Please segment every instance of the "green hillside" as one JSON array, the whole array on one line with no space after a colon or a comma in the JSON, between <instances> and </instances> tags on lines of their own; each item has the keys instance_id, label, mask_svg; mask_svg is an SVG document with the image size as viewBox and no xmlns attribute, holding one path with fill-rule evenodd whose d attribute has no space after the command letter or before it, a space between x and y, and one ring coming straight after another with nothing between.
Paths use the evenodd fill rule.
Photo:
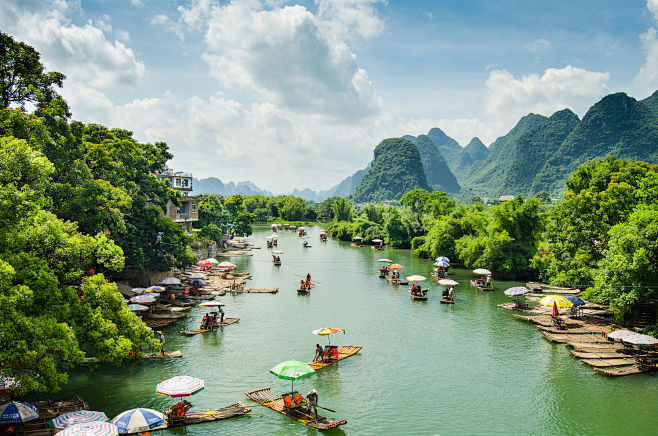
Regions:
<instances>
[{"instance_id":1,"label":"green hillside","mask_svg":"<svg viewBox=\"0 0 658 436\"><path fill-rule=\"evenodd\" d=\"M467 151L474 161L481 161L487 158L489 154L489 150L481 141L478 137L474 137L465 148L463 149Z\"/></svg>"},{"instance_id":2,"label":"green hillside","mask_svg":"<svg viewBox=\"0 0 658 436\"><path fill-rule=\"evenodd\" d=\"M430 190L423 167L422 161L416 145L409 141L402 138L390 138L384 140L375 148L370 170L366 173L354 193L352 197L356 202L375 202L386 200L399 199L403 194L412 189L419 188Z\"/></svg>"},{"instance_id":3,"label":"green hillside","mask_svg":"<svg viewBox=\"0 0 658 436\"><path fill-rule=\"evenodd\" d=\"M641 101L644 104L651 110L654 115L658 116L658 89L657 91L652 94L652 95Z\"/></svg>"},{"instance_id":4,"label":"green hillside","mask_svg":"<svg viewBox=\"0 0 658 436\"><path fill-rule=\"evenodd\" d=\"M652 163L658 163L658 120L645 103L641 103L624 93L615 93L607 96L594 105L566 138L557 151L545 164L537 176L532 187L533 192L544 190L554 195L563 192L565 188L564 183L570 174L580 165L594 159L609 155Z\"/></svg>"},{"instance_id":5,"label":"green hillside","mask_svg":"<svg viewBox=\"0 0 658 436\"><path fill-rule=\"evenodd\" d=\"M514 128L504 136L497 139L489 148L489 154L486 159L476 166L472 174L465 182L461 183L463 190L473 195L495 195L499 191L498 187L505 178L512 164L510 157L514 152L516 143L520 137L548 118L543 116L531 113L521 118Z\"/></svg>"},{"instance_id":6,"label":"green hillside","mask_svg":"<svg viewBox=\"0 0 658 436\"><path fill-rule=\"evenodd\" d=\"M460 187L455 177L448 166L445 160L428 135L419 135L416 139L415 143L420 155L427 181L433 189L450 193L459 193Z\"/></svg>"},{"instance_id":7,"label":"green hillside","mask_svg":"<svg viewBox=\"0 0 658 436\"><path fill-rule=\"evenodd\" d=\"M456 174L456 170L458 167L458 163L461 157L462 149L463 149L457 141L447 135L440 129L435 127L435 128L430 129L427 135L439 150L453 173Z\"/></svg>"}]
</instances>

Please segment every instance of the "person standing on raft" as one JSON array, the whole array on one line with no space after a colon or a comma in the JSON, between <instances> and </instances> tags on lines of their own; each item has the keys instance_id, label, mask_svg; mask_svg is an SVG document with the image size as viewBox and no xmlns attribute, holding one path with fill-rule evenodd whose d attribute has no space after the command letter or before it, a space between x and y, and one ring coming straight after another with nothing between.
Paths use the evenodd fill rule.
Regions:
<instances>
[{"instance_id":1,"label":"person standing on raft","mask_svg":"<svg viewBox=\"0 0 658 436\"><path fill-rule=\"evenodd\" d=\"M318 344L316 344L316 354L315 352L314 362L323 361L324 359L324 351L322 347Z\"/></svg>"},{"instance_id":2,"label":"person standing on raft","mask_svg":"<svg viewBox=\"0 0 658 436\"><path fill-rule=\"evenodd\" d=\"M159 335L160 344L161 344L160 354L163 356L164 354L165 341L166 341L164 336L162 332L161 331L157 331L157 332Z\"/></svg>"},{"instance_id":3,"label":"person standing on raft","mask_svg":"<svg viewBox=\"0 0 658 436\"><path fill-rule=\"evenodd\" d=\"M306 398L308 402L309 412L314 411L316 418L318 417L317 408L318 399L318 395L316 389L312 389L307 395Z\"/></svg>"}]
</instances>

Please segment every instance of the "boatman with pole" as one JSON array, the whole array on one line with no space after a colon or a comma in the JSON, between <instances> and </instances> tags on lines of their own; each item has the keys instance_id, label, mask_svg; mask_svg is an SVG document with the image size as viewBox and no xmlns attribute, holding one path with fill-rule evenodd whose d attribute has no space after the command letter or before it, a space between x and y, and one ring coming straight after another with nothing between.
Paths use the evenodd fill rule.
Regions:
<instances>
[{"instance_id":1,"label":"boatman with pole","mask_svg":"<svg viewBox=\"0 0 658 436\"><path fill-rule=\"evenodd\" d=\"M312 389L307 395L306 398L308 402L309 406L309 412L314 411L316 419L318 417L317 408L318 399L318 395L316 389Z\"/></svg>"},{"instance_id":2,"label":"boatman with pole","mask_svg":"<svg viewBox=\"0 0 658 436\"><path fill-rule=\"evenodd\" d=\"M157 331L157 332L159 335L159 339L161 344L161 348L160 352L162 356L164 355L165 339L165 338L162 332L161 331Z\"/></svg>"}]
</instances>

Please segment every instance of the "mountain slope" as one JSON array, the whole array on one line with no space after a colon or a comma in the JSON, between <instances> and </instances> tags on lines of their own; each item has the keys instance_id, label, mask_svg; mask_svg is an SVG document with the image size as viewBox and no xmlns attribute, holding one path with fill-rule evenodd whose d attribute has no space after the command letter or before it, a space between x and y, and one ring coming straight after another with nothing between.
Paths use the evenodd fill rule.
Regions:
<instances>
[{"instance_id":1,"label":"mountain slope","mask_svg":"<svg viewBox=\"0 0 658 436\"><path fill-rule=\"evenodd\" d=\"M458 168L458 163L461 157L462 148L458 142L444 133L441 129L435 127L435 128L430 129L427 135L439 150L453 173L455 175Z\"/></svg>"},{"instance_id":2,"label":"mountain slope","mask_svg":"<svg viewBox=\"0 0 658 436\"><path fill-rule=\"evenodd\" d=\"M655 116L658 116L658 90L657 90L650 96L643 100L641 100L641 103L645 104L652 112Z\"/></svg>"},{"instance_id":3,"label":"mountain slope","mask_svg":"<svg viewBox=\"0 0 658 436\"><path fill-rule=\"evenodd\" d=\"M450 193L456 193L460 191L460 187L456 179L439 151L435 145L427 135L419 135L416 139L415 144L419 152L427 180L430 186L434 189Z\"/></svg>"},{"instance_id":4,"label":"mountain slope","mask_svg":"<svg viewBox=\"0 0 658 436\"><path fill-rule=\"evenodd\" d=\"M467 151L474 161L480 161L486 159L489 154L489 150L481 141L478 137L474 137L464 149Z\"/></svg>"},{"instance_id":5,"label":"mountain slope","mask_svg":"<svg viewBox=\"0 0 658 436\"><path fill-rule=\"evenodd\" d=\"M390 138L384 140L375 148L370 170L366 173L353 194L353 199L358 202L376 202L384 200L398 199L406 192L416 188L431 189L428 185L420 155L415 144L402 138Z\"/></svg>"},{"instance_id":6,"label":"mountain slope","mask_svg":"<svg viewBox=\"0 0 658 436\"><path fill-rule=\"evenodd\" d=\"M512 163L509 158L513 153L515 149L515 144L521 136L539 124L546 120L544 116L531 113L525 116L504 136L498 138L489 148L489 154L485 160L478 164L471 175L465 182L461 183L463 189L474 195L497 195L498 190L497 187L505 177Z\"/></svg>"},{"instance_id":7,"label":"mountain slope","mask_svg":"<svg viewBox=\"0 0 658 436\"><path fill-rule=\"evenodd\" d=\"M578 166L591 160L608 155L613 155L623 158L646 161L653 164L658 163L658 121L647 105L638 101L624 93L615 93L607 96L591 107L583 119L566 138L556 153L546 163L535 179L532 189L535 192L545 190L552 194L558 194L564 191L564 182Z\"/></svg>"}]
</instances>

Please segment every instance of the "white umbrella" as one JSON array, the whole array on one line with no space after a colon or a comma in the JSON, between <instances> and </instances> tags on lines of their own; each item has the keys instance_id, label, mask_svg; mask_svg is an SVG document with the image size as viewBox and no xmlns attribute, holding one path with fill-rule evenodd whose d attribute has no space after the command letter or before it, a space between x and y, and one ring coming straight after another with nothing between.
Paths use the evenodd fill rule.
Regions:
<instances>
[{"instance_id":1,"label":"white umbrella","mask_svg":"<svg viewBox=\"0 0 658 436\"><path fill-rule=\"evenodd\" d=\"M283 254L283 251L279 250L274 250L270 253L275 254Z\"/></svg>"},{"instance_id":2,"label":"white umbrella","mask_svg":"<svg viewBox=\"0 0 658 436\"><path fill-rule=\"evenodd\" d=\"M473 273L481 275L490 275L492 274L491 271L488 270L483 268L481 268L473 270Z\"/></svg>"},{"instance_id":3,"label":"white umbrella","mask_svg":"<svg viewBox=\"0 0 658 436\"><path fill-rule=\"evenodd\" d=\"M380 258L382 259L377 259L378 262L382 262L391 263L392 261L392 260L384 258Z\"/></svg>"},{"instance_id":4,"label":"white umbrella","mask_svg":"<svg viewBox=\"0 0 658 436\"><path fill-rule=\"evenodd\" d=\"M632 344L639 345L658 345L658 339L651 336L638 333L633 331L627 330L616 330L608 334L608 338L616 339L625 342Z\"/></svg>"},{"instance_id":5,"label":"white umbrella","mask_svg":"<svg viewBox=\"0 0 658 436\"><path fill-rule=\"evenodd\" d=\"M150 409L142 408L138 408L123 412L112 419L110 422L118 427L120 434L144 432L164 424L164 415L157 411Z\"/></svg>"},{"instance_id":6,"label":"white umbrella","mask_svg":"<svg viewBox=\"0 0 658 436\"><path fill-rule=\"evenodd\" d=\"M425 281L426 279L426 277L419 275L412 275L406 277L406 280L412 282L418 282Z\"/></svg>"},{"instance_id":7,"label":"white umbrella","mask_svg":"<svg viewBox=\"0 0 658 436\"><path fill-rule=\"evenodd\" d=\"M438 281L439 284L445 286L455 286L459 284L459 283L454 280L450 279L442 279Z\"/></svg>"}]
</instances>

